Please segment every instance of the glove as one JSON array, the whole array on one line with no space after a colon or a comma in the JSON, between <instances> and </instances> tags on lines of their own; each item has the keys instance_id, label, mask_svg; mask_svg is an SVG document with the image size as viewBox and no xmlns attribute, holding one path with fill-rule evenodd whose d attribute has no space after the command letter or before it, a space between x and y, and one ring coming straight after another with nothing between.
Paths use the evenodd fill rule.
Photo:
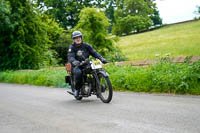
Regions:
<instances>
[{"instance_id":1,"label":"glove","mask_svg":"<svg viewBox=\"0 0 200 133\"><path fill-rule=\"evenodd\" d=\"M80 62L76 60L71 63L75 66L81 65L80 64Z\"/></svg>"},{"instance_id":2,"label":"glove","mask_svg":"<svg viewBox=\"0 0 200 133\"><path fill-rule=\"evenodd\" d=\"M101 57L101 62L104 64L108 63L108 61L106 59L102 58Z\"/></svg>"},{"instance_id":3,"label":"glove","mask_svg":"<svg viewBox=\"0 0 200 133\"><path fill-rule=\"evenodd\" d=\"M79 66L80 64L80 66L89 64L89 58L85 59L84 61L80 62Z\"/></svg>"}]
</instances>

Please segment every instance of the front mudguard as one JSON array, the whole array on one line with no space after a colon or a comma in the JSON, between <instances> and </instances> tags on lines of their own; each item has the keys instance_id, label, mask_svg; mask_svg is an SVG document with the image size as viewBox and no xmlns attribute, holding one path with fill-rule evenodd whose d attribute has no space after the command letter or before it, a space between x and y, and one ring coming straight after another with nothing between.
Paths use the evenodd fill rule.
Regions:
<instances>
[{"instance_id":1,"label":"front mudguard","mask_svg":"<svg viewBox=\"0 0 200 133\"><path fill-rule=\"evenodd\" d=\"M100 73L101 74L105 77L109 77L109 75L106 71L102 70L97 73L99 74Z\"/></svg>"}]
</instances>

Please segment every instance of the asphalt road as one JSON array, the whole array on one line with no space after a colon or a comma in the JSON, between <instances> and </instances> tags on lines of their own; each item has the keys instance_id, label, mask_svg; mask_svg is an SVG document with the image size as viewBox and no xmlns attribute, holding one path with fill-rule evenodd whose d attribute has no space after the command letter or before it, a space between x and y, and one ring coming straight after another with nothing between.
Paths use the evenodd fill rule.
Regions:
<instances>
[{"instance_id":1,"label":"asphalt road","mask_svg":"<svg viewBox=\"0 0 200 133\"><path fill-rule=\"evenodd\" d=\"M0 133L200 133L200 96L183 96L148 94L120 92L114 92L113 100L108 104L103 103L94 96L88 98L81 101L76 101L72 96L68 94L64 88L56 88L32 86L26 85L6 84L0 83Z\"/></svg>"}]
</instances>

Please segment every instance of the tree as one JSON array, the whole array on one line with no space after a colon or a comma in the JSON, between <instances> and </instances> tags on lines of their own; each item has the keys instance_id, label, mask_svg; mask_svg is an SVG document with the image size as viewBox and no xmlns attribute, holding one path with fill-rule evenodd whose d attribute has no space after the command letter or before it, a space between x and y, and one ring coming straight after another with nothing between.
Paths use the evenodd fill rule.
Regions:
<instances>
[{"instance_id":1,"label":"tree","mask_svg":"<svg viewBox=\"0 0 200 133\"><path fill-rule=\"evenodd\" d=\"M4 7L0 9L0 14L2 14L0 18L2 22L0 26L1 27L0 31L1 35L0 40L0 70L7 69L23 69L32 68L36 69L46 64L52 63L53 51L49 51L49 47L50 48L56 34L59 34L63 31L57 27L57 29L55 28L56 23L53 22L54 26L53 30L50 30L52 25L51 20L40 13L32 2L28 0L0 0L0 6Z\"/></svg>"},{"instance_id":2,"label":"tree","mask_svg":"<svg viewBox=\"0 0 200 133\"><path fill-rule=\"evenodd\" d=\"M79 17L80 19L75 29L77 29L82 31L84 35L84 40L91 44L95 49L103 55L105 55L107 51L112 51L113 46L111 40L107 38L108 34L108 30L109 22L108 18L105 16L104 12L97 8L84 8L81 12Z\"/></svg>"},{"instance_id":3,"label":"tree","mask_svg":"<svg viewBox=\"0 0 200 133\"><path fill-rule=\"evenodd\" d=\"M42 8L46 7L48 9L44 12L47 14L52 16L62 27L66 29L70 29L76 26L77 23L79 19L78 17L80 13L81 9L82 9L85 7L91 7L95 5L99 5L100 8L101 6L100 4L102 0L96 0L98 1L91 0L93 1L85 0L37 0L38 5L41 9Z\"/></svg>"},{"instance_id":4,"label":"tree","mask_svg":"<svg viewBox=\"0 0 200 133\"><path fill-rule=\"evenodd\" d=\"M67 33L62 33L57 39L54 43L52 47L52 49L56 51L58 53L57 58L58 60L59 58L58 63L61 64L65 65L65 64L67 61L67 54L69 46L72 42L71 38L71 34Z\"/></svg>"},{"instance_id":5,"label":"tree","mask_svg":"<svg viewBox=\"0 0 200 133\"><path fill-rule=\"evenodd\" d=\"M113 33L117 35L122 35L123 33L128 34L132 32L132 31L136 32L134 31L141 32L139 31L147 29L152 25L152 21L151 19L147 17L135 16L127 15L129 16L127 16L123 18L119 18L117 22L114 26L113 29Z\"/></svg>"},{"instance_id":6,"label":"tree","mask_svg":"<svg viewBox=\"0 0 200 133\"><path fill-rule=\"evenodd\" d=\"M68 29L74 28L79 20L79 15L81 10L86 7L92 7L99 8L105 10L106 14L106 15L111 21L112 23L114 20L114 12L115 0L37 0L38 7L39 6L42 10L45 6L46 7L46 11L43 11L47 14L52 16L63 28Z\"/></svg>"},{"instance_id":7,"label":"tree","mask_svg":"<svg viewBox=\"0 0 200 133\"><path fill-rule=\"evenodd\" d=\"M118 8L117 9L115 12L115 18L116 22L113 28L113 33L117 35L122 35L123 33L128 34L133 31L137 31L138 32L142 30L148 29L152 24L152 21L149 16L150 16L153 14L153 10L151 7L155 6L149 1L139 0L117 0L117 2L116 3Z\"/></svg>"},{"instance_id":8,"label":"tree","mask_svg":"<svg viewBox=\"0 0 200 133\"><path fill-rule=\"evenodd\" d=\"M154 26L158 25L162 25L162 18L161 20L159 12L155 7L154 10L154 15L153 13L150 17L153 22L153 24Z\"/></svg>"},{"instance_id":9,"label":"tree","mask_svg":"<svg viewBox=\"0 0 200 133\"><path fill-rule=\"evenodd\" d=\"M109 27L109 32L113 31L112 30L112 25L115 21L114 15L116 4L116 0L106 0L106 4L105 2L106 8L105 13L106 15L110 21L111 25Z\"/></svg>"},{"instance_id":10,"label":"tree","mask_svg":"<svg viewBox=\"0 0 200 133\"><path fill-rule=\"evenodd\" d=\"M139 32L143 30L146 30L153 25L162 24L162 21L159 15L159 13L156 7L156 4L152 1L154 0L117 0L116 2L117 8L114 14L115 18L115 23L112 32L117 35L128 34L132 32Z\"/></svg>"},{"instance_id":11,"label":"tree","mask_svg":"<svg viewBox=\"0 0 200 133\"><path fill-rule=\"evenodd\" d=\"M198 16L196 17L194 18L196 19L200 18L199 14L200 16L200 6L196 6L197 9L193 12Z\"/></svg>"},{"instance_id":12,"label":"tree","mask_svg":"<svg viewBox=\"0 0 200 133\"><path fill-rule=\"evenodd\" d=\"M49 15L57 21L63 28L67 29L75 26L77 22L77 20L76 20L78 17L77 12L79 12L79 5L76 4L76 1L68 0L38 0L37 2L39 7L42 9L45 7L46 7L45 14Z\"/></svg>"}]
</instances>

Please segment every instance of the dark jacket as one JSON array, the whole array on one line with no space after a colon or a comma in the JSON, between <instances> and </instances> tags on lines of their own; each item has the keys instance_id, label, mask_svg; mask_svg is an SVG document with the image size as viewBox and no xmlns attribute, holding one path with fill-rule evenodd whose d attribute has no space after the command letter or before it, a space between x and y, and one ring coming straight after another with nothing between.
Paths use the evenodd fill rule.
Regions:
<instances>
[{"instance_id":1,"label":"dark jacket","mask_svg":"<svg viewBox=\"0 0 200 133\"><path fill-rule=\"evenodd\" d=\"M72 63L75 61L77 61L81 62L88 58L89 58L90 55L96 58L101 60L102 58L102 56L95 51L92 47L92 46L86 43L82 43L79 47L76 47L74 44L70 45L68 52L68 61Z\"/></svg>"}]
</instances>

